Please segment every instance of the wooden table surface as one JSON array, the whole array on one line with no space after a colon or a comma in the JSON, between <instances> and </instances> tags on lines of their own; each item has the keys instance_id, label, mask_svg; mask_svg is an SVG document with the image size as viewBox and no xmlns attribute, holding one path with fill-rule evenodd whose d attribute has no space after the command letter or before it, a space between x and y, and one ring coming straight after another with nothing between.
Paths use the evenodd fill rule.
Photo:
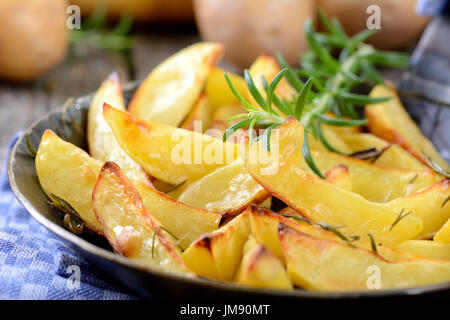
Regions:
<instances>
[{"instance_id":1,"label":"wooden table surface","mask_svg":"<svg viewBox=\"0 0 450 320\"><path fill-rule=\"evenodd\" d=\"M96 90L109 73L117 69L124 82L144 79L147 75L156 65L167 57L190 44L200 40L194 28L184 31L176 30L166 31L158 30L154 32L139 33L135 35L135 44L127 60L123 55L94 48L82 47L72 48L65 61L59 66L31 84L21 85L0 82L0 164L4 161L7 154L8 143L15 133L24 129L50 111L63 105L68 98L81 96Z\"/></svg>"}]
</instances>

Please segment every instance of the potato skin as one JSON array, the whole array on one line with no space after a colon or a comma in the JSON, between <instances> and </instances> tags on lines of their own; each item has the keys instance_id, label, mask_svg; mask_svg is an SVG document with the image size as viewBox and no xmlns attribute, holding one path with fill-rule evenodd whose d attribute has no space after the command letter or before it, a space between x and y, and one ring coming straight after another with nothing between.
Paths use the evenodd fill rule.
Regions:
<instances>
[{"instance_id":1,"label":"potato skin","mask_svg":"<svg viewBox=\"0 0 450 320\"><path fill-rule=\"evenodd\" d=\"M367 28L366 23L367 19L370 15L366 11L369 6L374 4L380 6L381 16L381 31L369 41L379 49L390 50L400 49L411 43L419 37L430 19L419 16L415 13L415 7L417 0L380 0L376 1L370 0L319 0L319 5L326 13L330 17L337 17L347 32L352 35L362 30Z\"/></svg>"},{"instance_id":2,"label":"potato skin","mask_svg":"<svg viewBox=\"0 0 450 320\"><path fill-rule=\"evenodd\" d=\"M66 8L67 4L65 0L1 0L0 5L0 19L1 23L0 34L0 78L21 82L33 80L46 72L62 61L66 55L68 44L68 30L66 26Z\"/></svg>"}]
</instances>

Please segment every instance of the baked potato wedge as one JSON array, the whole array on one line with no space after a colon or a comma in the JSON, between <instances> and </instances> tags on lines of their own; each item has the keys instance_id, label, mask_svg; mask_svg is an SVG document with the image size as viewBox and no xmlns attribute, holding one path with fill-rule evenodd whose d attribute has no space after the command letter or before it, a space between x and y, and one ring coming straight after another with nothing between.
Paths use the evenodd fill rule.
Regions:
<instances>
[{"instance_id":1,"label":"baked potato wedge","mask_svg":"<svg viewBox=\"0 0 450 320\"><path fill-rule=\"evenodd\" d=\"M226 281L231 281L238 267L242 257L243 247L249 236L250 230L248 220L248 212L246 211L239 215L217 230L212 233L204 235L191 244L183 253L182 257L185 264L199 276L205 277L211 279Z\"/></svg>"},{"instance_id":2,"label":"baked potato wedge","mask_svg":"<svg viewBox=\"0 0 450 320\"><path fill-rule=\"evenodd\" d=\"M153 70L139 87L129 105L129 111L138 117L143 119L166 124L177 127L189 113L194 105L204 87L207 78L212 68L222 55L223 47L221 44L203 42L192 45L178 52L164 61Z\"/></svg>"},{"instance_id":3,"label":"baked potato wedge","mask_svg":"<svg viewBox=\"0 0 450 320\"><path fill-rule=\"evenodd\" d=\"M348 167L344 165L338 165L325 172L325 177L327 181L337 186L346 190L351 191L352 189L351 181Z\"/></svg>"},{"instance_id":4,"label":"baked potato wedge","mask_svg":"<svg viewBox=\"0 0 450 320\"><path fill-rule=\"evenodd\" d=\"M442 226L434 236L433 239L434 241L442 243L450 243L450 219L448 219L446 223Z\"/></svg>"},{"instance_id":5,"label":"baked potato wedge","mask_svg":"<svg viewBox=\"0 0 450 320\"><path fill-rule=\"evenodd\" d=\"M118 110L106 104L103 108L103 114L119 144L127 154L137 162L152 176L169 183L176 185L186 180L193 181L235 160L238 154L238 146L233 143L225 143L211 136L174 127L165 124L138 119L130 113Z\"/></svg>"},{"instance_id":6,"label":"baked potato wedge","mask_svg":"<svg viewBox=\"0 0 450 320\"><path fill-rule=\"evenodd\" d=\"M443 179L424 189L405 197L400 197L387 203L389 207L397 212L403 211L403 215L411 211L411 215L418 217L422 220L422 229L416 238L421 239L430 239L444 224L450 217L450 205L443 205L445 201L450 195L450 180L446 179Z\"/></svg>"},{"instance_id":7,"label":"baked potato wedge","mask_svg":"<svg viewBox=\"0 0 450 320\"><path fill-rule=\"evenodd\" d=\"M103 116L103 104L106 103L120 110L125 110L120 79L118 73L111 73L94 95L88 112L87 139L90 156L103 162L112 161L118 164L125 173L131 179L140 181L151 184L150 179L142 167L127 155L121 148L117 142L109 126Z\"/></svg>"},{"instance_id":8,"label":"baked potato wedge","mask_svg":"<svg viewBox=\"0 0 450 320\"><path fill-rule=\"evenodd\" d=\"M163 269L164 271L194 276L183 263L180 249L176 247L174 240L161 228L161 224L145 207L140 195L129 180L115 163L107 162L102 167L92 195L92 200L95 214L109 243L117 254L138 262L147 267L155 267Z\"/></svg>"},{"instance_id":9,"label":"baked potato wedge","mask_svg":"<svg viewBox=\"0 0 450 320\"><path fill-rule=\"evenodd\" d=\"M338 242L315 238L281 223L279 227L279 236L286 260L288 274L293 284L301 288L322 291L341 291L379 289L390 289L412 287L450 281L450 262L446 261L420 258L391 262L384 259L373 252L364 249L354 248Z\"/></svg>"},{"instance_id":10,"label":"baked potato wedge","mask_svg":"<svg viewBox=\"0 0 450 320\"><path fill-rule=\"evenodd\" d=\"M240 285L261 288L281 289L290 290L294 289L282 262L268 250L263 246L256 242L252 236L244 246L242 262L236 274L234 282L238 283Z\"/></svg>"},{"instance_id":11,"label":"baked potato wedge","mask_svg":"<svg viewBox=\"0 0 450 320\"><path fill-rule=\"evenodd\" d=\"M395 248L402 251L411 253L418 256L432 259L445 260L450 260L450 243L445 243L429 240L408 240L396 246Z\"/></svg>"},{"instance_id":12,"label":"baked potato wedge","mask_svg":"<svg viewBox=\"0 0 450 320\"><path fill-rule=\"evenodd\" d=\"M221 215L215 214L203 209L191 207L180 202L161 192L156 190L141 182L133 181L133 183L140 195L146 209L161 222L162 226L177 239L177 243L182 249L186 249L191 243L203 234L212 232L217 229L221 219Z\"/></svg>"},{"instance_id":13,"label":"baked potato wedge","mask_svg":"<svg viewBox=\"0 0 450 320\"><path fill-rule=\"evenodd\" d=\"M39 146L35 160L36 172L43 191L48 195L53 194L66 201L76 210L84 222L86 227L97 233L102 234L102 229L94 213L92 203L92 192L97 180L98 175L102 166L102 162L90 157L85 151L61 139L52 130L46 130L43 135Z\"/></svg>"},{"instance_id":14,"label":"baked potato wedge","mask_svg":"<svg viewBox=\"0 0 450 320\"><path fill-rule=\"evenodd\" d=\"M372 133L390 142L399 144L425 165L428 165L424 157L424 153L430 157L435 162L446 171L450 171L450 166L447 162L439 153L433 145L423 134L404 108L394 87L390 86L378 85L371 90L370 97L381 97L392 96L393 98L387 102L369 105L365 109L366 116L369 120L369 128Z\"/></svg>"},{"instance_id":15,"label":"baked potato wedge","mask_svg":"<svg viewBox=\"0 0 450 320\"><path fill-rule=\"evenodd\" d=\"M209 98L206 94L202 93L199 97L194 106L188 115L183 121L179 127L187 130L194 131L203 133L210 128L212 119L213 110L213 106Z\"/></svg>"},{"instance_id":16,"label":"baked potato wedge","mask_svg":"<svg viewBox=\"0 0 450 320\"><path fill-rule=\"evenodd\" d=\"M216 109L213 114L212 119L211 128L218 130L217 135L216 132L208 133L220 139L222 138L223 134L230 126L239 121L240 120L227 121L230 117L240 114L245 113L245 109L243 108L241 104L230 104Z\"/></svg>"},{"instance_id":17,"label":"baked potato wedge","mask_svg":"<svg viewBox=\"0 0 450 320\"><path fill-rule=\"evenodd\" d=\"M323 222L335 226L346 225L342 232L348 236L372 234L378 242L387 246L391 246L415 237L421 231L422 223L419 218L411 216L404 217L391 231L390 227L394 222L399 214L386 205L369 201L358 194L340 188L300 169L297 157L285 153L291 151L280 147L279 152L280 162L275 174L263 174L269 168L273 170L274 163L264 164L260 161L252 160L249 155L269 153L259 142L251 145L246 155L246 168L253 178L272 194L299 212L306 218L314 222ZM299 143L303 141L303 128L300 123L294 122L293 129L286 133ZM279 142L271 135L271 147ZM270 157L266 154L263 158ZM284 134L280 132L280 136Z\"/></svg>"},{"instance_id":18,"label":"baked potato wedge","mask_svg":"<svg viewBox=\"0 0 450 320\"><path fill-rule=\"evenodd\" d=\"M228 105L235 104L240 104L240 103L233 93L232 93L224 76L225 72L227 74L236 89L243 98L247 100L249 98L250 94L248 90L244 79L239 75L222 69L218 67L213 67L206 81L205 87L204 91L210 100L215 109L217 109Z\"/></svg>"}]
</instances>

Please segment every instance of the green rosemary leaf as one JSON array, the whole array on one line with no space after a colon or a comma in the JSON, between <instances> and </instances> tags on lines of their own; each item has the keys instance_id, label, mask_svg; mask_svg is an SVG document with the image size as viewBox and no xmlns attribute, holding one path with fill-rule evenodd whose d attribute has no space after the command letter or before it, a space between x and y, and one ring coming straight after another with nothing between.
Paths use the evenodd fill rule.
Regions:
<instances>
[{"instance_id":1,"label":"green rosemary leaf","mask_svg":"<svg viewBox=\"0 0 450 320\"><path fill-rule=\"evenodd\" d=\"M370 239L371 243L371 247L373 252L378 255L377 246L373 236L371 234L367 234Z\"/></svg>"},{"instance_id":2,"label":"green rosemary leaf","mask_svg":"<svg viewBox=\"0 0 450 320\"><path fill-rule=\"evenodd\" d=\"M277 59L281 66L282 67L287 69L286 77L293 87L298 91L300 91L303 85L302 81L297 77L295 73L291 68L281 53L282 52L277 51L276 54Z\"/></svg>"},{"instance_id":3,"label":"green rosemary leaf","mask_svg":"<svg viewBox=\"0 0 450 320\"><path fill-rule=\"evenodd\" d=\"M341 92L343 91L339 92L339 97L345 101L351 103L355 105L366 105L380 103L388 101L393 98L391 97L370 97L366 95L354 94L355 93L345 92Z\"/></svg>"},{"instance_id":4,"label":"green rosemary leaf","mask_svg":"<svg viewBox=\"0 0 450 320\"><path fill-rule=\"evenodd\" d=\"M287 116L294 114L292 109L288 104L283 101L282 102L276 94L277 93L273 93L273 98L272 96L273 102L276 106L277 106L279 110L285 114ZM266 92L269 90L269 86L264 76L261 76L261 80L264 88Z\"/></svg>"},{"instance_id":5,"label":"green rosemary leaf","mask_svg":"<svg viewBox=\"0 0 450 320\"><path fill-rule=\"evenodd\" d=\"M35 158L37 154L37 152L33 145L32 145L29 135L29 133L25 134L25 137L28 149L31 155Z\"/></svg>"},{"instance_id":6,"label":"green rosemary leaf","mask_svg":"<svg viewBox=\"0 0 450 320\"><path fill-rule=\"evenodd\" d=\"M424 152L422 151L425 160L428 165L437 173L441 175L442 175L448 179L450 179L450 173L446 171L442 168L435 162Z\"/></svg>"},{"instance_id":7,"label":"green rosemary leaf","mask_svg":"<svg viewBox=\"0 0 450 320\"><path fill-rule=\"evenodd\" d=\"M401 220L413 212L411 211L408 212L404 214L403 215L404 209L403 207L395 220L391 226L390 225L389 231L393 231L392 230L396 224L398 224Z\"/></svg>"},{"instance_id":8,"label":"green rosemary leaf","mask_svg":"<svg viewBox=\"0 0 450 320\"><path fill-rule=\"evenodd\" d=\"M226 119L227 122L243 118L247 118L252 115L249 113L241 113L243 114L239 114Z\"/></svg>"},{"instance_id":9,"label":"green rosemary leaf","mask_svg":"<svg viewBox=\"0 0 450 320\"><path fill-rule=\"evenodd\" d=\"M366 61L362 61L361 64L362 69L365 77L373 81L374 83L379 84L383 84L385 83L384 79L375 69L370 62Z\"/></svg>"},{"instance_id":10,"label":"green rosemary leaf","mask_svg":"<svg viewBox=\"0 0 450 320\"><path fill-rule=\"evenodd\" d=\"M250 104L241 96L232 83L230 79L226 73L225 72L224 76L230 89L237 99L240 101L244 108L246 108L248 111L255 110L257 109Z\"/></svg>"},{"instance_id":11,"label":"green rosemary leaf","mask_svg":"<svg viewBox=\"0 0 450 320\"><path fill-rule=\"evenodd\" d=\"M183 186L188 180L189 179L186 179L181 182L171 187L163 193L167 194Z\"/></svg>"},{"instance_id":12,"label":"green rosemary leaf","mask_svg":"<svg viewBox=\"0 0 450 320\"><path fill-rule=\"evenodd\" d=\"M364 29L355 35L350 39L351 45L355 46L366 41L373 36L378 33L378 30L374 30Z\"/></svg>"},{"instance_id":13,"label":"green rosemary leaf","mask_svg":"<svg viewBox=\"0 0 450 320\"><path fill-rule=\"evenodd\" d=\"M296 99L295 106L295 119L300 120L303 110L307 101L308 96L311 89L311 86L313 82L313 77L309 78L305 84L301 89Z\"/></svg>"},{"instance_id":14,"label":"green rosemary leaf","mask_svg":"<svg viewBox=\"0 0 450 320\"><path fill-rule=\"evenodd\" d=\"M310 225L314 225L316 224L306 218L299 216L292 215L283 213L280 214L280 215L287 218L291 218L298 221L306 223Z\"/></svg>"},{"instance_id":15,"label":"green rosemary leaf","mask_svg":"<svg viewBox=\"0 0 450 320\"><path fill-rule=\"evenodd\" d=\"M256 122L256 118L252 118L250 122L248 130L248 134L250 145L252 145L253 141L253 129Z\"/></svg>"},{"instance_id":16,"label":"green rosemary leaf","mask_svg":"<svg viewBox=\"0 0 450 320\"><path fill-rule=\"evenodd\" d=\"M354 120L339 118L334 118L318 113L320 114L316 114L316 117L320 119L323 123L334 126L352 127L365 125L368 123L368 119L364 119Z\"/></svg>"},{"instance_id":17,"label":"green rosemary leaf","mask_svg":"<svg viewBox=\"0 0 450 320\"><path fill-rule=\"evenodd\" d=\"M339 70L339 63L334 59L326 48L318 42L314 30L314 21L310 19L305 23L305 29L308 42L311 50L315 53L317 57L329 70L334 71Z\"/></svg>"},{"instance_id":18,"label":"green rosemary leaf","mask_svg":"<svg viewBox=\"0 0 450 320\"><path fill-rule=\"evenodd\" d=\"M406 68L409 64L409 57L406 53L387 51L376 51L364 56L367 60L378 66L391 67L395 67Z\"/></svg>"},{"instance_id":19,"label":"green rosemary leaf","mask_svg":"<svg viewBox=\"0 0 450 320\"><path fill-rule=\"evenodd\" d=\"M268 112L272 113L272 100L276 89L279 83L287 71L287 68L283 68L274 78L271 82L267 91L267 102Z\"/></svg>"},{"instance_id":20,"label":"green rosemary leaf","mask_svg":"<svg viewBox=\"0 0 450 320\"><path fill-rule=\"evenodd\" d=\"M264 99L261 94L256 87L256 86L247 68L244 71L244 77L248 88L251 94L255 100L264 110L269 111L266 101Z\"/></svg>"},{"instance_id":21,"label":"green rosemary leaf","mask_svg":"<svg viewBox=\"0 0 450 320\"><path fill-rule=\"evenodd\" d=\"M224 142L236 131L249 125L254 120L250 118L247 119L245 119L238 122L233 125L226 130L223 135L223 140Z\"/></svg>"},{"instance_id":22,"label":"green rosemary leaf","mask_svg":"<svg viewBox=\"0 0 450 320\"><path fill-rule=\"evenodd\" d=\"M448 201L450 201L450 196L448 196L442 204L441 207L442 208L445 206Z\"/></svg>"},{"instance_id":23,"label":"green rosemary leaf","mask_svg":"<svg viewBox=\"0 0 450 320\"><path fill-rule=\"evenodd\" d=\"M414 182L418 177L419 176L417 172L409 182L410 184Z\"/></svg>"},{"instance_id":24,"label":"green rosemary leaf","mask_svg":"<svg viewBox=\"0 0 450 320\"><path fill-rule=\"evenodd\" d=\"M269 151L270 151L270 139L272 130L280 124L276 123L273 123L275 124L270 125L265 131L262 137L262 141L263 147L264 148Z\"/></svg>"},{"instance_id":25,"label":"green rosemary leaf","mask_svg":"<svg viewBox=\"0 0 450 320\"><path fill-rule=\"evenodd\" d=\"M331 151L342 155L347 155L336 149L329 143L324 134L322 130L321 123L320 119L318 122L317 120L317 130L318 136L321 141L326 148Z\"/></svg>"},{"instance_id":26,"label":"green rosemary leaf","mask_svg":"<svg viewBox=\"0 0 450 320\"><path fill-rule=\"evenodd\" d=\"M152 259L156 258L155 257L155 248L156 238L158 227L157 225L154 229L154 231L152 239L152 251L151 249Z\"/></svg>"},{"instance_id":27,"label":"green rosemary leaf","mask_svg":"<svg viewBox=\"0 0 450 320\"><path fill-rule=\"evenodd\" d=\"M302 153L304 158L308 165L314 173L318 176L323 179L327 179L325 177L317 166L312 157L308 143L307 132L305 128L303 147L302 145Z\"/></svg>"},{"instance_id":28,"label":"green rosemary leaf","mask_svg":"<svg viewBox=\"0 0 450 320\"><path fill-rule=\"evenodd\" d=\"M123 36L129 34L131 31L133 24L133 17L130 15L122 15L118 23L114 29L112 30L110 34L119 35Z\"/></svg>"}]
</instances>

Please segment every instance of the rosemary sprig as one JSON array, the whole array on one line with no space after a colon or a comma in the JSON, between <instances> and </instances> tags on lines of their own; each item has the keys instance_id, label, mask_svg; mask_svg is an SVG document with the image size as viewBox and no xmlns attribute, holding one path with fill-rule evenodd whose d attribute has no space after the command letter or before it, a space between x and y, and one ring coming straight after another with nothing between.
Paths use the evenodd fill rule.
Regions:
<instances>
[{"instance_id":1,"label":"rosemary sprig","mask_svg":"<svg viewBox=\"0 0 450 320\"><path fill-rule=\"evenodd\" d=\"M63 219L63 224L65 228L75 234L79 235L83 232L84 228L84 222L79 214L68 202L52 193L48 196L49 198L48 205L60 215Z\"/></svg>"},{"instance_id":2,"label":"rosemary sprig","mask_svg":"<svg viewBox=\"0 0 450 320\"><path fill-rule=\"evenodd\" d=\"M401 220L413 212L411 211L410 211L404 214L403 213L405 210L403 207L395 220L391 226L390 225L389 231L393 231L392 230L396 224L398 224Z\"/></svg>"},{"instance_id":3,"label":"rosemary sprig","mask_svg":"<svg viewBox=\"0 0 450 320\"><path fill-rule=\"evenodd\" d=\"M424 152L422 151L425 160L429 167L431 167L433 170L434 171L439 174L442 175L448 179L450 179L450 172L448 172L442 168L435 162Z\"/></svg>"},{"instance_id":4,"label":"rosemary sprig","mask_svg":"<svg viewBox=\"0 0 450 320\"><path fill-rule=\"evenodd\" d=\"M175 185L171 187L163 193L167 194L183 186L188 180L189 179L186 179L184 180L178 184Z\"/></svg>"},{"instance_id":5,"label":"rosemary sprig","mask_svg":"<svg viewBox=\"0 0 450 320\"><path fill-rule=\"evenodd\" d=\"M155 226L153 235L152 240L152 251L151 249L152 259L156 258L155 257L155 244L157 232L159 227L157 226Z\"/></svg>"},{"instance_id":6,"label":"rosemary sprig","mask_svg":"<svg viewBox=\"0 0 450 320\"><path fill-rule=\"evenodd\" d=\"M442 209L446 204L446 203L450 201L450 196L448 196L444 201L441 206Z\"/></svg>"},{"instance_id":7,"label":"rosemary sprig","mask_svg":"<svg viewBox=\"0 0 450 320\"><path fill-rule=\"evenodd\" d=\"M320 127L321 123L333 126L362 126L367 124L367 119L360 119L355 107L387 101L392 97L381 97L373 98L366 95L357 94L351 91L356 85L382 82L382 78L375 69L378 66L388 66L405 67L408 63L408 57L403 53L377 51L374 47L365 43L375 32L365 30L352 37L348 36L337 19L328 19L324 12L319 11L320 18L327 29L327 33L316 33L313 20L307 21L305 25L306 36L311 50L301 56L301 69L294 70L288 64L280 52L276 54L282 69L269 84L263 77L262 82L265 93L258 90L248 70L244 70L244 77L250 93L256 103L256 106L245 100L238 92L226 74L225 78L232 92L241 103L247 112L234 117L233 120L241 119L226 131L223 136L224 141L237 130L244 128L252 128L256 125L267 128L261 137L255 137L249 132L250 143L255 139L262 139L265 148L270 151L270 136L273 129L282 124L288 116L293 116L302 124L306 132L311 132L313 136L319 138L330 151L340 153L327 141ZM284 76L298 93L292 97L277 97L276 89ZM310 167L319 177L324 178L322 174L312 158L306 134L302 150L304 157ZM326 116L325 112L333 112L337 117ZM340 51L338 57L333 56L336 51Z\"/></svg>"},{"instance_id":8,"label":"rosemary sprig","mask_svg":"<svg viewBox=\"0 0 450 320\"><path fill-rule=\"evenodd\" d=\"M378 255L377 246L374 238L372 234L367 234L370 240L371 244L371 248L374 253Z\"/></svg>"}]
</instances>

